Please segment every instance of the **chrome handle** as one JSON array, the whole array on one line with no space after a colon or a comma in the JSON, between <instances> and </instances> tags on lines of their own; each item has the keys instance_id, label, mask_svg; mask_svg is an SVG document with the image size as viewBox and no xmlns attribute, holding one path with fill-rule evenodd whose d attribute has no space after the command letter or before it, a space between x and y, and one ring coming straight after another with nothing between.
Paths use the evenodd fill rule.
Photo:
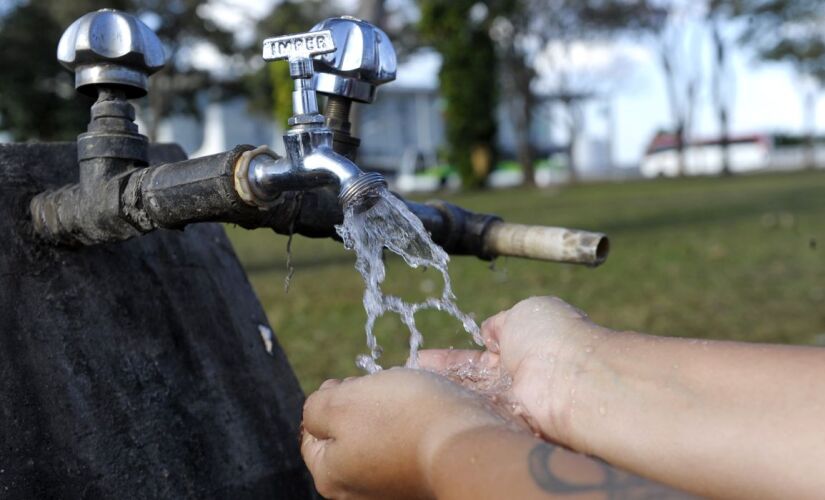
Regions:
<instances>
[{"instance_id":1,"label":"chrome handle","mask_svg":"<svg viewBox=\"0 0 825 500\"><path fill-rule=\"evenodd\" d=\"M336 48L331 31L325 30L316 32L304 33L269 38L263 41L263 60L268 61L288 60L289 64L290 75L294 82L295 88L292 95L293 109L293 115L289 122L289 126L314 123L323 123L323 119L319 114L315 90L312 85L313 71L313 56L334 52Z\"/></svg>"}]
</instances>

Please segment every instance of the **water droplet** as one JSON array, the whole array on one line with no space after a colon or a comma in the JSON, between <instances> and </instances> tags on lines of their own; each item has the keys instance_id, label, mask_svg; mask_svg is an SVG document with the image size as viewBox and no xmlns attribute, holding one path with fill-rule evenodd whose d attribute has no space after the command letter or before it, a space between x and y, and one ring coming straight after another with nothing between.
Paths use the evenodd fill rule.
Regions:
<instances>
[{"instance_id":1,"label":"water droplet","mask_svg":"<svg viewBox=\"0 0 825 500\"><path fill-rule=\"evenodd\" d=\"M600 406L599 409L599 414L602 416L606 416L606 409L604 406Z\"/></svg>"},{"instance_id":2,"label":"water droplet","mask_svg":"<svg viewBox=\"0 0 825 500\"><path fill-rule=\"evenodd\" d=\"M591 354L593 351L593 347L588 345L587 347L586 345L585 351L587 354Z\"/></svg>"},{"instance_id":3,"label":"water droplet","mask_svg":"<svg viewBox=\"0 0 825 500\"><path fill-rule=\"evenodd\" d=\"M372 357L365 354L361 354L356 357L356 366L370 374L376 373L382 369L375 361Z\"/></svg>"}]
</instances>

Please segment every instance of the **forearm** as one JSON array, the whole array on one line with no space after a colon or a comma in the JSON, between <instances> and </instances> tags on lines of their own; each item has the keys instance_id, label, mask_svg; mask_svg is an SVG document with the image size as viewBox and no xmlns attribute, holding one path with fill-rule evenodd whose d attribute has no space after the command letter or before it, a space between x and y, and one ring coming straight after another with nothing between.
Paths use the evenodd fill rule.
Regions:
<instances>
[{"instance_id":1,"label":"forearm","mask_svg":"<svg viewBox=\"0 0 825 500\"><path fill-rule=\"evenodd\" d=\"M459 500L493 498L545 499L550 498L603 499L618 496L625 498L680 498L684 495L652 483L644 479L624 473L604 463L537 439L528 434L495 427L460 434L442 445L434 454L429 479L434 495L441 500Z\"/></svg>"},{"instance_id":2,"label":"forearm","mask_svg":"<svg viewBox=\"0 0 825 500\"><path fill-rule=\"evenodd\" d=\"M825 430L821 427L825 416L825 350L724 342L692 341L614 332L593 347L590 357L583 357L570 384L576 396L567 402L568 444L635 472L703 495L724 497L815 496L825 490L825 478L820 471L825 459Z\"/></svg>"}]
</instances>

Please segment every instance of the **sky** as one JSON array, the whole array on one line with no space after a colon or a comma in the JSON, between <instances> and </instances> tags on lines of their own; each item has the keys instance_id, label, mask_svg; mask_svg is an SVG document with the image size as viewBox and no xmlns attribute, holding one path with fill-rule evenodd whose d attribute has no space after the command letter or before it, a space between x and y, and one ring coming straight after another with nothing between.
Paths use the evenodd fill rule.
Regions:
<instances>
[{"instance_id":1,"label":"sky","mask_svg":"<svg viewBox=\"0 0 825 500\"><path fill-rule=\"evenodd\" d=\"M617 43L580 45L573 53L568 62L575 72L579 67L594 80L607 83L593 86L603 97L586 109L585 136L604 137L607 129L604 111L605 103L612 105L614 125L613 154L615 164L630 165L638 163L647 145L657 130L668 128L671 121L664 81L649 41L627 40ZM743 50L734 50L731 55L734 78L731 84L735 98L731 120L732 134L744 134L770 132L802 133L804 120L803 101L799 79L788 65L760 63ZM211 17L240 33L250 33L255 18L265 15L278 0L213 0L206 10ZM436 85L439 62L438 55L426 51L399 66L397 81L387 85ZM704 83L699 105L695 111L694 138L718 135L718 126L714 117L708 85ZM710 74L709 46L701 49L703 55L700 67L706 82ZM355 10L356 0L339 0L346 8ZM208 60L211 56L205 47L198 57ZM817 117L821 117L824 103L819 99ZM817 129L822 131L823 123L819 119ZM735 29L731 26L725 29L730 33Z\"/></svg>"}]
</instances>

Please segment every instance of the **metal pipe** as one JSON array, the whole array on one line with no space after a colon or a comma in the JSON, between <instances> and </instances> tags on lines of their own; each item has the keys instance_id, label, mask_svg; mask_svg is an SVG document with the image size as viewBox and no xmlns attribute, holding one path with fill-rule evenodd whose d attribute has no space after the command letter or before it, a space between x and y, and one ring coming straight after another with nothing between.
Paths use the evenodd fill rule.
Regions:
<instances>
[{"instance_id":1,"label":"metal pipe","mask_svg":"<svg viewBox=\"0 0 825 500\"><path fill-rule=\"evenodd\" d=\"M238 180L249 178L241 167L246 165L252 170L256 158L273 169L278 165L285 167L288 161L245 145L224 153L153 167L134 169L109 179L102 179L89 196L76 185L37 195L30 204L36 232L54 243L87 245L124 240L160 228L182 228L191 223L211 221L235 223L247 228L268 227L283 235L292 232L312 237L336 237L334 226L342 222L344 208L355 199L364 200L368 191L384 180L375 174L347 172L353 175L340 175L343 187L329 178L341 165L339 157L310 159L310 168L305 174L319 175L320 187L307 190L280 190L292 184L263 184L273 187L266 205L255 205L238 188ZM423 223L435 242L452 255L470 255L489 260L499 256L511 256L597 266L606 260L609 244L605 235L569 229L504 223L497 216L471 212L440 200L424 204L406 201L407 206ZM334 161L335 168L328 168L327 161ZM306 178L301 178L301 185L307 187Z\"/></svg>"},{"instance_id":2,"label":"metal pipe","mask_svg":"<svg viewBox=\"0 0 825 500\"><path fill-rule=\"evenodd\" d=\"M240 223L257 218L258 209L245 203L236 191L234 179L236 165L243 154L254 147L247 145L241 145L222 153L143 169L131 175L124 191L122 212L143 232L158 228L180 228L191 223L207 221L216 221Z\"/></svg>"}]
</instances>

